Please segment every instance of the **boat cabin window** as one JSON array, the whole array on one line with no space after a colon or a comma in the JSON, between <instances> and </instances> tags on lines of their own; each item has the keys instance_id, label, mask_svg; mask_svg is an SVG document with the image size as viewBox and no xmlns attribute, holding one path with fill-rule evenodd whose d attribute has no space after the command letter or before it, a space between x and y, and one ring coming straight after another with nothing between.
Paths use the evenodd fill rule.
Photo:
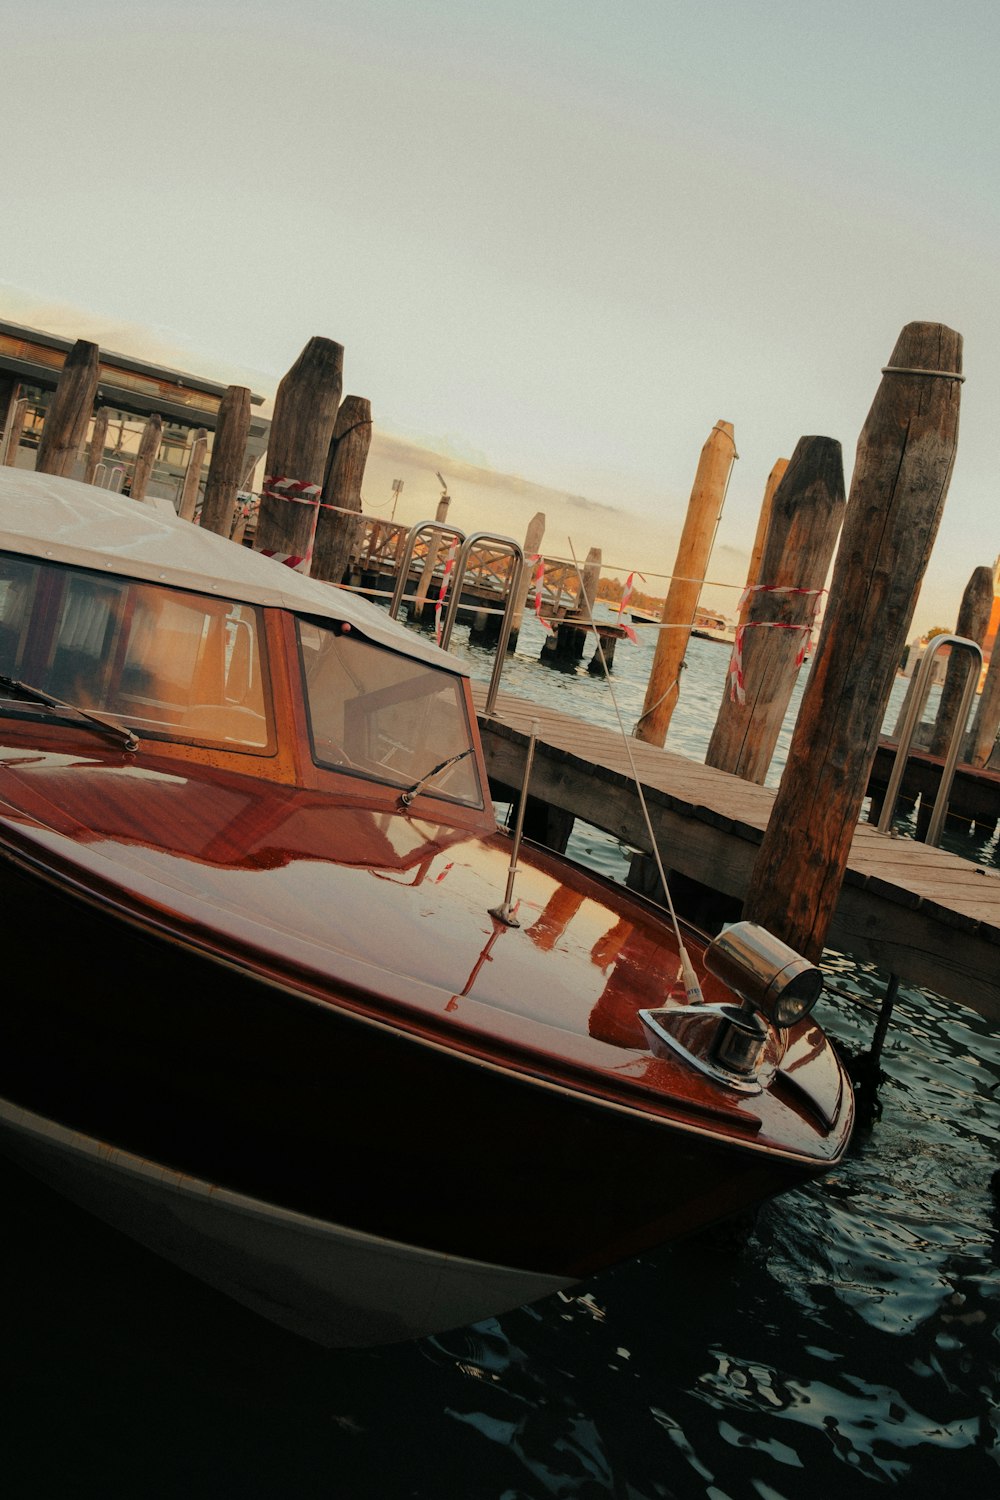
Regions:
<instances>
[{"instance_id":1,"label":"boat cabin window","mask_svg":"<svg viewBox=\"0 0 1000 1500\"><path fill-rule=\"evenodd\" d=\"M74 706L108 713L147 736L234 746L261 753L272 752L274 741L262 649L263 623L258 611L247 604L0 554L0 673L27 683ZM31 705L21 702L18 710L30 713Z\"/></svg>"},{"instance_id":2,"label":"boat cabin window","mask_svg":"<svg viewBox=\"0 0 1000 1500\"><path fill-rule=\"evenodd\" d=\"M405 789L418 787L423 792L479 808L484 805L475 758L474 743L460 680L450 673L368 641L352 631L299 618L297 626L313 755L319 765Z\"/></svg>"}]
</instances>

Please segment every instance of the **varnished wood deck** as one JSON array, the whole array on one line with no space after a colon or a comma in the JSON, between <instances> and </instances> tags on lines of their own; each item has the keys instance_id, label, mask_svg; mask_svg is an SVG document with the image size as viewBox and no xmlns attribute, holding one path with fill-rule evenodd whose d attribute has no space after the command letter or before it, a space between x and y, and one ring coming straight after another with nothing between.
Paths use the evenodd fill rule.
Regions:
<instances>
[{"instance_id":1,"label":"varnished wood deck","mask_svg":"<svg viewBox=\"0 0 1000 1500\"><path fill-rule=\"evenodd\" d=\"M946 852L908 839L879 834L872 824L859 824L828 945L992 1017L1000 1019L1000 874ZM492 720L481 719L486 688L474 687L490 777L509 786L519 786L531 722L539 722L531 794L590 823L638 850L648 851L649 841L620 734L501 693ZM729 895L744 897L774 798L772 791L633 739L631 745L664 865Z\"/></svg>"}]
</instances>

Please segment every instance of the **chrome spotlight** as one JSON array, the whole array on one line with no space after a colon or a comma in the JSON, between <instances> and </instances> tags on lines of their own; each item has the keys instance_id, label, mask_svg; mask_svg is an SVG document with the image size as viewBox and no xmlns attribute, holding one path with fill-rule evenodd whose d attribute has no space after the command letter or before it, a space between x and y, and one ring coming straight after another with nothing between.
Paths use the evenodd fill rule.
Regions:
<instances>
[{"instance_id":1,"label":"chrome spotlight","mask_svg":"<svg viewBox=\"0 0 1000 1500\"><path fill-rule=\"evenodd\" d=\"M759 925L744 920L724 930L708 947L705 954L705 964L709 971L724 982L752 1008L779 1029L785 1029L806 1018L822 992L823 978L819 969Z\"/></svg>"},{"instance_id":2,"label":"chrome spotlight","mask_svg":"<svg viewBox=\"0 0 1000 1500\"><path fill-rule=\"evenodd\" d=\"M757 924L742 921L726 929L705 951L705 967L728 986L742 1003L682 1004L671 1002L654 1010L638 1011L653 1053L674 1057L729 1088L746 1093L760 1093L764 1076L769 1032L767 1024L783 1030L806 1018L820 995L823 980L820 970Z\"/></svg>"}]
</instances>

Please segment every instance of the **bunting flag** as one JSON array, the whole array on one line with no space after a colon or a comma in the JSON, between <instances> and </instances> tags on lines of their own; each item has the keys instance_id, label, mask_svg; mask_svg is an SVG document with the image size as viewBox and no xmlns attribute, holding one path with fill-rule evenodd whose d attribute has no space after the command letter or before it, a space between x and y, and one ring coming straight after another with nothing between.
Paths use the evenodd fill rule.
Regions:
<instances>
[{"instance_id":1,"label":"bunting flag","mask_svg":"<svg viewBox=\"0 0 1000 1500\"><path fill-rule=\"evenodd\" d=\"M546 632L552 633L553 628L547 619L542 615L542 590L545 569L544 558L538 554L534 554L531 559L537 563L533 579L535 590L534 611L537 618Z\"/></svg>"},{"instance_id":2,"label":"bunting flag","mask_svg":"<svg viewBox=\"0 0 1000 1500\"><path fill-rule=\"evenodd\" d=\"M627 578L618 610L618 622L626 637L634 644L638 644L638 638L634 629L623 620L624 612L630 602L633 590L633 583L636 573L631 571ZM639 579L645 582L644 575L638 574Z\"/></svg>"}]
</instances>

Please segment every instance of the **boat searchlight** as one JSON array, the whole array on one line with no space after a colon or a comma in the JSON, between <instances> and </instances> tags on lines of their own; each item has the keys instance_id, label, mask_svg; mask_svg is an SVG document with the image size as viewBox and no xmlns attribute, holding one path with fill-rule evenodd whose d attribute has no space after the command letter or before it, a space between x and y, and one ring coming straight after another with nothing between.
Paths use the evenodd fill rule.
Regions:
<instances>
[{"instance_id":1,"label":"boat searchlight","mask_svg":"<svg viewBox=\"0 0 1000 1500\"><path fill-rule=\"evenodd\" d=\"M777 1028L785 1029L804 1019L813 1008L822 990L823 978L820 970L759 925L744 920L727 928L710 944L705 953L705 967L733 990L755 1011L763 1015Z\"/></svg>"},{"instance_id":2,"label":"boat searchlight","mask_svg":"<svg viewBox=\"0 0 1000 1500\"><path fill-rule=\"evenodd\" d=\"M807 1017L822 991L822 971L757 924L742 921L727 928L705 950L705 967L739 997L743 1004L668 1004L655 1010L640 1010L639 1015L655 1052L664 1051L723 1084L745 1092L759 1092L762 1086L758 1073L766 1055L767 1023L781 1031Z\"/></svg>"}]
</instances>

